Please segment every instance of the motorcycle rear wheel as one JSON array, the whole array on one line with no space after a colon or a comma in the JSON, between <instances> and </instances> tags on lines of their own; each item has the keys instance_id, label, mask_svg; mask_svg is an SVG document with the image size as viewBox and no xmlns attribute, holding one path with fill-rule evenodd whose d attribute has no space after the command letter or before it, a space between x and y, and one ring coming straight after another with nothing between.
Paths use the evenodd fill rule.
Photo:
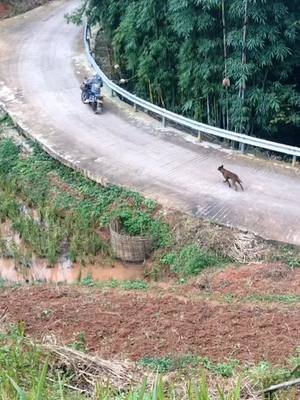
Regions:
<instances>
[{"instance_id":1,"label":"motorcycle rear wheel","mask_svg":"<svg viewBox=\"0 0 300 400\"><path fill-rule=\"evenodd\" d=\"M86 103L86 101L88 98L88 93L86 91L82 91L81 96L81 101L84 103Z\"/></svg>"},{"instance_id":2,"label":"motorcycle rear wheel","mask_svg":"<svg viewBox=\"0 0 300 400\"><path fill-rule=\"evenodd\" d=\"M97 114L101 114L102 112L102 105L99 105L98 103L95 113Z\"/></svg>"},{"instance_id":3,"label":"motorcycle rear wheel","mask_svg":"<svg viewBox=\"0 0 300 400\"><path fill-rule=\"evenodd\" d=\"M92 108L95 114L96 112L97 114L97 102L95 101L91 103Z\"/></svg>"}]
</instances>

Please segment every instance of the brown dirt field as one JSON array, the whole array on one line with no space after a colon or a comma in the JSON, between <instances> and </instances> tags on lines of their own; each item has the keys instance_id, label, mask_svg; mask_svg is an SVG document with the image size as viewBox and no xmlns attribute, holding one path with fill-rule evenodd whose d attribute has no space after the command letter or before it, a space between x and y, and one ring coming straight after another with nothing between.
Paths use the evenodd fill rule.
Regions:
<instances>
[{"instance_id":1,"label":"brown dirt field","mask_svg":"<svg viewBox=\"0 0 300 400\"><path fill-rule=\"evenodd\" d=\"M225 270L216 272L211 274L210 273L204 274L195 280L192 286L202 292L207 292L217 294L231 294L241 296L257 294L264 295L268 294L283 295L300 295L300 268L292 269L285 265L280 263L271 263L269 264L251 264L238 267L226 268Z\"/></svg>"},{"instance_id":2,"label":"brown dirt field","mask_svg":"<svg viewBox=\"0 0 300 400\"><path fill-rule=\"evenodd\" d=\"M289 356L294 356L300 341L300 306L287 307L279 304L266 306L262 304L220 304L199 299L193 300L157 289L147 291L123 292L115 290L102 290L94 288L53 286L47 287L35 287L29 286L16 289L3 289L0 294L0 314L8 306L7 322L15 323L21 320L25 321L27 334L39 340L53 334L59 342L68 343L74 341L78 333L85 332L88 349L106 358L124 358L135 360L145 357L161 357L191 353L209 357L213 362L224 362L230 358L252 363L266 360L276 364L283 364Z\"/></svg>"}]
</instances>

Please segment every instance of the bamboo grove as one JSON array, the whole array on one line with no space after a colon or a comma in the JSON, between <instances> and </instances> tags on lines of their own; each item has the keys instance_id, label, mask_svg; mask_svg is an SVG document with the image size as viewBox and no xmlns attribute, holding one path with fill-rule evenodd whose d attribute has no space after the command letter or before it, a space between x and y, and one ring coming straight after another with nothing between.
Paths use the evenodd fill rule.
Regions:
<instances>
[{"instance_id":1,"label":"bamboo grove","mask_svg":"<svg viewBox=\"0 0 300 400\"><path fill-rule=\"evenodd\" d=\"M298 0L86 0L73 18L81 18L83 14L87 15L92 24L100 24L112 48L114 61L120 66L119 73L128 80L127 88L140 96L168 109L212 125L252 135L300 146L300 4Z\"/></svg>"}]
</instances>

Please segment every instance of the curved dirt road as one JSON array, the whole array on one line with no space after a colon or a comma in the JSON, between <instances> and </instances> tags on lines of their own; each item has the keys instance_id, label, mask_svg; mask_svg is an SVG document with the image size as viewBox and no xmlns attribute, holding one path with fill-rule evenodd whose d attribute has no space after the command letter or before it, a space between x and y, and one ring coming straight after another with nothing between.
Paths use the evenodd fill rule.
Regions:
<instances>
[{"instance_id":1,"label":"curved dirt road","mask_svg":"<svg viewBox=\"0 0 300 400\"><path fill-rule=\"evenodd\" d=\"M179 136L158 128L156 122L148 124L130 119L111 102L106 101L104 113L100 116L94 115L90 108L81 104L79 85L81 64L84 59L81 37L82 30L65 22L63 16L78 4L76 0L64 1L59 0L20 16L0 22L0 98L16 121L53 153L79 168L86 170L99 181L103 178L112 183L124 185L159 200L165 205L178 207L194 214L212 219L222 223L246 228L268 238L300 245L300 178L293 169L277 167L270 163L240 157L231 153L207 148L185 141ZM221 162L226 167L237 172L244 182L245 192L236 192L225 186L217 169Z\"/></svg>"}]
</instances>

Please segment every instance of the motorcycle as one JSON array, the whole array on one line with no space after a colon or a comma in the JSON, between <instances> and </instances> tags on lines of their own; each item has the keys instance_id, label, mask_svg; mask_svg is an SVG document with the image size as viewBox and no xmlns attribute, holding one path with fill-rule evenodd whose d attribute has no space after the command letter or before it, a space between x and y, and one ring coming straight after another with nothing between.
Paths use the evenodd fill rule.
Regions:
<instances>
[{"instance_id":1,"label":"motorcycle","mask_svg":"<svg viewBox=\"0 0 300 400\"><path fill-rule=\"evenodd\" d=\"M103 104L103 96L101 93L101 84L97 82L95 82L83 81L81 85L80 84L81 94L81 99L84 104L90 104L94 112L94 113L99 114L102 112Z\"/></svg>"}]
</instances>

